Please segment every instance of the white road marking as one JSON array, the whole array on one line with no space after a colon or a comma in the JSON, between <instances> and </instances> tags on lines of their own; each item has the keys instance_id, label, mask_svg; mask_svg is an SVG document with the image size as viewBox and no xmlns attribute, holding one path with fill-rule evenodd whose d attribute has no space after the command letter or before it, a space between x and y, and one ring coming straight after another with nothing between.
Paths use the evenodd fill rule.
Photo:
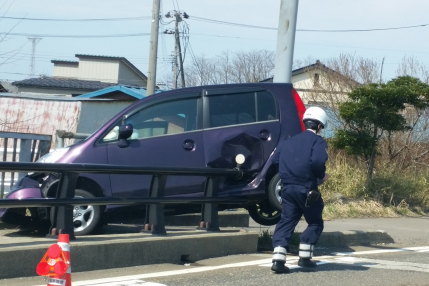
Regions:
<instances>
[{"instance_id":1,"label":"white road marking","mask_svg":"<svg viewBox=\"0 0 429 286\"><path fill-rule=\"evenodd\" d=\"M367 267L370 268L378 268L394 270L399 270L423 272L429 272L429 264L396 261L373 259L355 257L353 256L360 255L377 254L401 252L405 252L409 251L418 253L429 252L429 246L422 247L416 247L393 249L374 250L368 251L351 252L335 253L331 256L323 256L315 257L315 260L318 260L317 265L326 264L330 264L334 263L339 264L344 264ZM292 264L290 264L290 260L287 260L287 266L291 269L299 268L299 266ZM271 263L259 265L265 267L270 267Z\"/></svg>"},{"instance_id":2,"label":"white road marking","mask_svg":"<svg viewBox=\"0 0 429 286\"><path fill-rule=\"evenodd\" d=\"M113 282L101 283L91 284L93 283L87 284L84 285L104 286L167 286L164 284L150 282L146 282L141 280L123 280L119 282ZM73 281L73 285L77 285L74 283Z\"/></svg>"},{"instance_id":3,"label":"white road marking","mask_svg":"<svg viewBox=\"0 0 429 286\"><path fill-rule=\"evenodd\" d=\"M368 267L388 269L406 270L424 272L429 272L429 264L414 263L406 262L371 259L353 257L357 255L363 255L389 253L402 252L429 252L429 246L416 247L393 249L372 250L368 251L348 252L335 253L329 256L319 256L314 258L318 261L318 265L330 263L337 263ZM164 284L161 284L141 281L144 279L196 273L211 271L222 269L239 267L254 266L270 267L272 263L271 258L214 266L193 267L179 270L166 271L135 275L107 278L73 282L73 286L118 286L127 285L160 286ZM294 256L287 259L287 266L292 269L299 268L296 264L298 258Z\"/></svg>"}]
</instances>

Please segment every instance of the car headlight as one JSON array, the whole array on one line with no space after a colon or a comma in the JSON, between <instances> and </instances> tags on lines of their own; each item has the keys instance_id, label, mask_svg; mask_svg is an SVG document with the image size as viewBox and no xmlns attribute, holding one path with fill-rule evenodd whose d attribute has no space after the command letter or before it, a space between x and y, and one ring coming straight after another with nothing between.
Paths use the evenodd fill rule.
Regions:
<instances>
[{"instance_id":1,"label":"car headlight","mask_svg":"<svg viewBox=\"0 0 429 286\"><path fill-rule=\"evenodd\" d=\"M69 149L68 147L66 148L60 148L53 151L41 157L36 161L39 163L54 163L58 161Z\"/></svg>"}]
</instances>

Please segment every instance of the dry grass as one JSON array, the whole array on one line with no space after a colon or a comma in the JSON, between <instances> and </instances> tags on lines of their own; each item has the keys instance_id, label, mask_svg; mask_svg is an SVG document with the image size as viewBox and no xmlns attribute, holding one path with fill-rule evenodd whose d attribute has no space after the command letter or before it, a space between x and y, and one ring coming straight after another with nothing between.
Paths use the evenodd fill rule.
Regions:
<instances>
[{"instance_id":1,"label":"dry grass","mask_svg":"<svg viewBox=\"0 0 429 286\"><path fill-rule=\"evenodd\" d=\"M324 214L327 219L358 217L387 217L405 215L420 215L429 212L429 167L417 167L398 170L391 163L379 160L373 179L370 191L365 185L366 173L366 165L347 156L340 152L331 152L327 168L327 172L329 175L329 180L322 185L320 189L323 195L325 202L325 209Z\"/></svg>"}]
</instances>

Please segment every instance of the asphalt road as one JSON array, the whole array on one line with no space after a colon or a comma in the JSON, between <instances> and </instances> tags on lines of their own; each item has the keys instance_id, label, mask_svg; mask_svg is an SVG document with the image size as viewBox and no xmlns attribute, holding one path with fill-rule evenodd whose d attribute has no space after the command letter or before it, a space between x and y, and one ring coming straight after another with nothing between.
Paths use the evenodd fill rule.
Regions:
<instances>
[{"instance_id":1,"label":"asphalt road","mask_svg":"<svg viewBox=\"0 0 429 286\"><path fill-rule=\"evenodd\" d=\"M372 244L368 247L358 246L348 246L341 249L334 246L317 249L315 259L319 261L318 272L305 272L296 265L297 257L293 254L288 256L288 264L292 271L288 274L281 275L270 273L271 253L267 252L241 255L234 255L202 260L183 264L161 264L73 273L72 278L74 286L95 285L99 286L144 285L148 286L213 285L313 285L386 285L390 286L417 285L429 285L429 217L420 217L418 218L389 218L338 220L326 222L326 231L349 230L372 230L376 229L385 231L392 237L392 243L384 244ZM27 278L0 280L0 285L26 286L31 285L44 285L48 284L40 277L31 277Z\"/></svg>"},{"instance_id":2,"label":"asphalt road","mask_svg":"<svg viewBox=\"0 0 429 286\"><path fill-rule=\"evenodd\" d=\"M97 271L73 274L73 286L89 285L106 286L134 285L159 286L164 285L169 286L202 285L206 286L231 285L237 286L264 285L360 285L376 286L385 285L393 286L406 285L429 285L429 246L403 249L393 248L359 248L352 252L336 253L315 257L319 262L317 272L306 272L296 265L297 256L288 256L288 266L292 269L290 274L274 274L270 272L271 260L271 253L265 253L231 256L204 260L193 263L181 265L166 264L116 269L105 271ZM4 280L0 282L0 285L46 285L41 277L32 278Z\"/></svg>"}]
</instances>

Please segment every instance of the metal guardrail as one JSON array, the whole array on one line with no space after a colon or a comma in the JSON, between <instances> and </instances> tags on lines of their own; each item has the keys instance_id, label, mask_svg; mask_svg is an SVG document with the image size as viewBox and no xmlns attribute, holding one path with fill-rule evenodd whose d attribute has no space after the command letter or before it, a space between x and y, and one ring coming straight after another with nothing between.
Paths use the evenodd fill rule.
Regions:
<instances>
[{"instance_id":1,"label":"metal guardrail","mask_svg":"<svg viewBox=\"0 0 429 286\"><path fill-rule=\"evenodd\" d=\"M214 197L215 192L218 188L221 178L230 177L242 178L243 172L239 168L233 169L191 168L151 168L119 165L87 164L30 163L0 162L0 171L17 171L55 173L61 174L56 198L32 199L0 199L0 207L5 208L30 207L54 207L54 220L51 226L51 235L56 235L60 233L67 233L74 239L73 216L73 205L107 205L147 204L145 229L157 235L166 235L164 213L164 204L203 204L201 222L200 227L209 231L219 231L218 208L218 203L229 204L248 201L246 199L233 197ZM152 179L148 198L74 198L77 179L80 173L97 173L147 175L152 175ZM166 180L168 175L199 176L206 177L204 197L192 197L180 198L164 197L164 193Z\"/></svg>"},{"instance_id":2,"label":"metal guardrail","mask_svg":"<svg viewBox=\"0 0 429 286\"><path fill-rule=\"evenodd\" d=\"M2 154L0 160L4 162L30 162L35 161L45 154L49 152L52 137L49 135L34 134L28 133L4 132L0 132L0 146L1 144L0 153ZM0 197L1 199L14 182L24 176L25 174L21 173L15 174L15 172L6 172L2 171L0 175Z\"/></svg>"}]
</instances>

